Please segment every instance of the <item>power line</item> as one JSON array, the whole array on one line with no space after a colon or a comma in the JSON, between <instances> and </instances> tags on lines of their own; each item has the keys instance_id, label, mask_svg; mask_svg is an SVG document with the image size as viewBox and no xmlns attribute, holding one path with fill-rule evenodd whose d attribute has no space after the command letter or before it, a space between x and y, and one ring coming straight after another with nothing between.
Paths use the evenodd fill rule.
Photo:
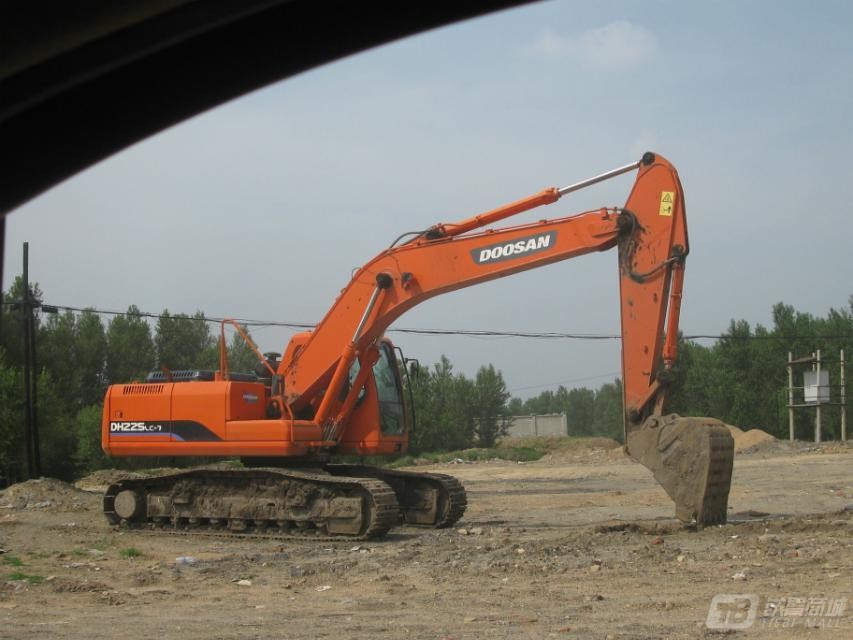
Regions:
<instances>
[{"instance_id":1,"label":"power line","mask_svg":"<svg viewBox=\"0 0 853 640\"><path fill-rule=\"evenodd\" d=\"M142 311L132 312L101 309L90 307L82 307L42 303L40 307L60 311L69 311L77 313L89 312L99 315L128 317L128 316L152 319L163 319L193 321L201 321L213 324L221 323L226 318L203 315L199 317L195 315L179 314L158 314ZM261 327L275 326L298 329L314 329L316 324L267 320L259 320L243 318L228 318L243 325ZM3 300L3 306L13 306L22 304L18 302Z\"/></svg>"},{"instance_id":2,"label":"power line","mask_svg":"<svg viewBox=\"0 0 853 640\"><path fill-rule=\"evenodd\" d=\"M456 336L498 338L597 340L621 340L621 334L611 334L584 332L541 332L451 329L395 328L390 328L389 332L430 336ZM130 313L126 311L120 311L67 305L43 304L39 305L44 309L68 311L79 313L88 312L108 316L132 316L157 320L161 319L199 321L215 324L221 323L226 318L201 315L201 317L184 314L171 315L153 313L141 311ZM853 335L795 335L785 336L763 335L686 334L681 337L687 340L829 340L833 341L853 340ZM252 319L246 318L229 318L240 324L250 327L279 327L300 330L309 330L316 328L316 323ZM3 306L20 306L20 302L3 300Z\"/></svg>"},{"instance_id":3,"label":"power line","mask_svg":"<svg viewBox=\"0 0 853 640\"><path fill-rule=\"evenodd\" d=\"M480 337L506 337L548 339L570 339L593 340L620 340L621 336L616 334L573 333L553 332L533 332L511 331L479 330L445 329L432 329L398 328L389 330L404 333L426 335L458 335Z\"/></svg>"},{"instance_id":4,"label":"power line","mask_svg":"<svg viewBox=\"0 0 853 640\"><path fill-rule=\"evenodd\" d=\"M521 387L510 389L508 391L512 392L528 390L542 388L557 385L573 384L574 383L605 378L614 378L621 375L618 371L609 373L566 380L536 385Z\"/></svg>"}]
</instances>

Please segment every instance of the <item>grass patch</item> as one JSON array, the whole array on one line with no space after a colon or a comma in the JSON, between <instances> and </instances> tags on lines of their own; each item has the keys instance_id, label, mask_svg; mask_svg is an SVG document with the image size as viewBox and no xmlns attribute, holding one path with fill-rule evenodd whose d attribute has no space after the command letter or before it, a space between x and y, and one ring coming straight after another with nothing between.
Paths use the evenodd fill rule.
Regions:
<instances>
[{"instance_id":1,"label":"grass patch","mask_svg":"<svg viewBox=\"0 0 853 640\"><path fill-rule=\"evenodd\" d=\"M380 466L388 466L393 468L426 464L446 463L458 459L465 461L479 461L496 459L521 462L537 461L547 454L583 452L595 449L611 449L619 443L607 437L528 436L513 438L502 438L493 448L475 448L446 452L431 452L404 455L393 460L380 462Z\"/></svg>"},{"instance_id":2,"label":"grass patch","mask_svg":"<svg viewBox=\"0 0 853 640\"><path fill-rule=\"evenodd\" d=\"M24 573L20 571L16 571L8 575L8 579L12 581L24 581L28 582L32 584L38 584L44 581L46 579L42 576L36 575L31 575Z\"/></svg>"},{"instance_id":3,"label":"grass patch","mask_svg":"<svg viewBox=\"0 0 853 640\"><path fill-rule=\"evenodd\" d=\"M105 537L93 542L91 548L102 552L106 552L109 547L113 547L116 545L116 541L114 537L110 536L109 537Z\"/></svg>"},{"instance_id":4,"label":"grass patch","mask_svg":"<svg viewBox=\"0 0 853 640\"><path fill-rule=\"evenodd\" d=\"M120 550L121 557L126 558L133 558L140 557L144 555L141 551L133 547L129 547Z\"/></svg>"},{"instance_id":5,"label":"grass patch","mask_svg":"<svg viewBox=\"0 0 853 640\"><path fill-rule=\"evenodd\" d=\"M15 567L22 567L24 564L20 558L16 556L4 555L3 560L4 564Z\"/></svg>"}]
</instances>

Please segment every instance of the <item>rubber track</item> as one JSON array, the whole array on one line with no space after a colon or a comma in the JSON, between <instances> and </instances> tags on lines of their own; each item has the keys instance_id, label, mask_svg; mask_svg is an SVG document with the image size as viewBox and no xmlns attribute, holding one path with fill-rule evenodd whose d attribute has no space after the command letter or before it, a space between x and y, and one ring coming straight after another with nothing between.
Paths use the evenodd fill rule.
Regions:
<instances>
[{"instance_id":1,"label":"rubber track","mask_svg":"<svg viewBox=\"0 0 853 640\"><path fill-rule=\"evenodd\" d=\"M381 537L399 521L399 509L394 491L390 486L380 480L334 476L328 474L286 470L278 468L255 468L238 470L200 469L157 477L127 480L109 486L103 498L103 511L108 521L114 525L123 524L132 528L144 527L150 530L187 535L202 535L220 537L257 538L280 540L330 541L339 540L367 540ZM289 480L303 480L309 483L343 487L359 486L371 499L370 520L365 530L359 535L301 535L290 533L274 534L253 529L243 532L229 532L210 525L201 524L182 528L178 525L158 527L151 521L136 523L123 523L113 509L114 499L119 492L126 489L158 490L185 479L203 479L207 481L217 478L229 479L238 478L249 480L256 479L268 479L273 476ZM227 520L227 515L223 514L222 519Z\"/></svg>"},{"instance_id":2,"label":"rubber track","mask_svg":"<svg viewBox=\"0 0 853 640\"><path fill-rule=\"evenodd\" d=\"M327 465L326 469L331 473L349 476L375 478L382 481L388 478L415 478L426 481L438 487L441 495L448 503L448 507L442 510L444 516L431 527L442 528L450 527L461 518L467 507L467 495L464 487L458 479L451 475L436 473L402 471L365 465L347 465Z\"/></svg>"}]
</instances>

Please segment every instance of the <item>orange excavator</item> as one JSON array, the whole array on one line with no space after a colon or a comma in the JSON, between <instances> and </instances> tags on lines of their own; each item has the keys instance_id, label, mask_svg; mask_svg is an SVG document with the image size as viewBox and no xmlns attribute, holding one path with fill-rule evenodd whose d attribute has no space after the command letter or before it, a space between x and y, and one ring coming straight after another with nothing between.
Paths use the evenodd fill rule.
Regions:
<instances>
[{"instance_id":1,"label":"orange excavator","mask_svg":"<svg viewBox=\"0 0 853 640\"><path fill-rule=\"evenodd\" d=\"M294 335L283 354L263 353L241 332L260 360L254 374L229 371L223 322L219 370L154 371L144 381L111 385L106 392L102 426L102 449L112 456L240 456L244 468L198 468L165 476L121 481L107 488L103 508L109 523L133 527L209 530L292 537L368 539L382 535L399 522L435 527L450 526L463 515L467 502L464 488L453 476L330 462L333 454L388 455L406 451L414 411L404 392L408 368L383 332L408 309L433 296L596 251L617 248L621 309L625 442L629 454L649 469L676 504L676 517L699 526L725 522L733 459L733 439L720 421L663 414L676 356L679 314L688 244L683 191L675 168L659 155L647 153L638 161L561 189L553 188L460 222L439 224L397 241L358 270L320 323L312 331ZM487 228L503 219L555 201L571 192L636 169L636 179L625 206L502 228Z\"/></svg>"}]
</instances>

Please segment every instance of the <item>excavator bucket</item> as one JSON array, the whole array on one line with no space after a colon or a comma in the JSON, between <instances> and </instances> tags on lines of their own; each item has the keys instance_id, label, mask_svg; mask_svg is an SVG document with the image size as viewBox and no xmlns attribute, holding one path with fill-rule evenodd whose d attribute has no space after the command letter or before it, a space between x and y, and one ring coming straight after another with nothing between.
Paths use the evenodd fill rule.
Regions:
<instances>
[{"instance_id":1,"label":"excavator bucket","mask_svg":"<svg viewBox=\"0 0 853 640\"><path fill-rule=\"evenodd\" d=\"M684 522L704 526L726 522L728 498L731 482L734 452L734 441L727 427L720 421L710 418L683 417L674 414L666 416L651 416L641 426L627 433L627 450L630 455L653 472L655 478L675 503L677 518Z\"/></svg>"}]
</instances>

